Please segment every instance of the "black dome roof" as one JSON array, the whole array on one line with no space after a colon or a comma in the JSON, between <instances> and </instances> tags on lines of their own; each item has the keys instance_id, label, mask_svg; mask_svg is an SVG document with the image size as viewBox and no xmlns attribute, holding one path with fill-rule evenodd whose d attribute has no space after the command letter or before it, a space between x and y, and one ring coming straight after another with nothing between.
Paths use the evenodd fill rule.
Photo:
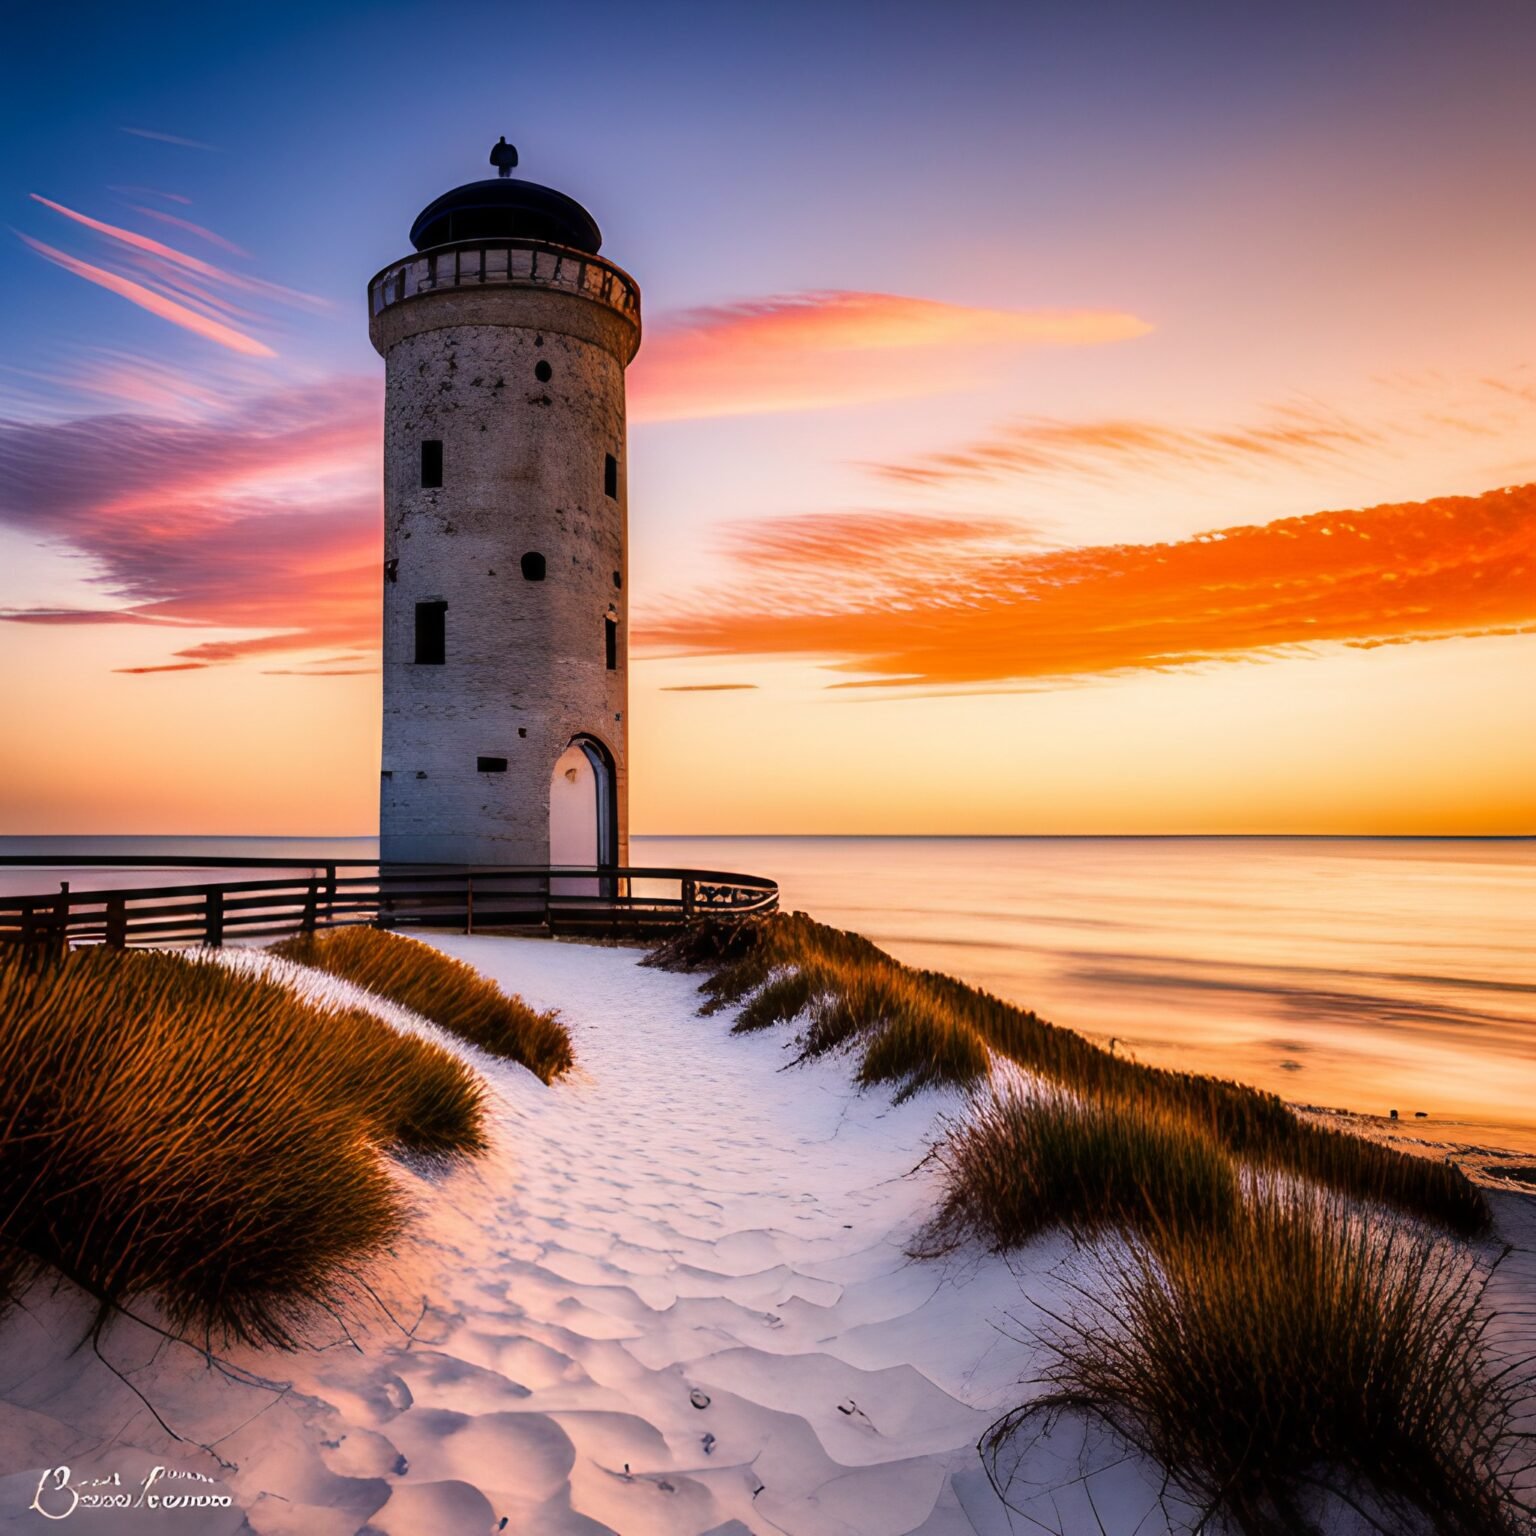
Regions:
<instances>
[{"instance_id":1,"label":"black dome roof","mask_svg":"<svg viewBox=\"0 0 1536 1536\"><path fill-rule=\"evenodd\" d=\"M503 177L470 182L441 196L428 205L413 223L409 237L417 250L460 240L534 239L567 246L596 255L603 237L594 219L577 201L558 191L532 182Z\"/></svg>"}]
</instances>

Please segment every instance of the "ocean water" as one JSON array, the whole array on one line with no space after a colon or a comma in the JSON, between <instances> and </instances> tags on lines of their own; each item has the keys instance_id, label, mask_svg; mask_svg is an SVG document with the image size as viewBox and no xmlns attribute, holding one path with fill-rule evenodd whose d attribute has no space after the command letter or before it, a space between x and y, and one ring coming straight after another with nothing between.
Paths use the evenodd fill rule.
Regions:
<instances>
[{"instance_id":1,"label":"ocean water","mask_svg":"<svg viewBox=\"0 0 1536 1536\"><path fill-rule=\"evenodd\" d=\"M1536 840L1173 838L643 838L633 839L632 862L763 874L779 880L784 905L864 934L905 961L957 975L1148 1062L1232 1076L1304 1103L1385 1115L1392 1109L1428 1137L1536 1150ZM367 839L24 839L0 839L0 853L102 851L317 858L369 856L376 846ZM63 871L0 869L0 889L50 890ZM77 888L121 883L122 872L66 872Z\"/></svg>"}]
</instances>

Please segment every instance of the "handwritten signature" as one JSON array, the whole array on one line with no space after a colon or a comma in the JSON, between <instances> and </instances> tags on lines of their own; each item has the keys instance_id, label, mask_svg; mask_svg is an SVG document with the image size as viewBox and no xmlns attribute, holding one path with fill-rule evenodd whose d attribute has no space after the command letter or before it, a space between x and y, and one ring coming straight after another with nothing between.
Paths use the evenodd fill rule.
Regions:
<instances>
[{"instance_id":1,"label":"handwritten signature","mask_svg":"<svg viewBox=\"0 0 1536 1536\"><path fill-rule=\"evenodd\" d=\"M214 1485L216 1480L203 1474L155 1466L137 1486L123 1483L119 1474L74 1481L69 1466L60 1466L43 1471L30 1508L49 1520L64 1520L80 1509L127 1509L144 1508L167 1511L231 1508L232 1498L226 1493L176 1489L174 1481Z\"/></svg>"}]
</instances>

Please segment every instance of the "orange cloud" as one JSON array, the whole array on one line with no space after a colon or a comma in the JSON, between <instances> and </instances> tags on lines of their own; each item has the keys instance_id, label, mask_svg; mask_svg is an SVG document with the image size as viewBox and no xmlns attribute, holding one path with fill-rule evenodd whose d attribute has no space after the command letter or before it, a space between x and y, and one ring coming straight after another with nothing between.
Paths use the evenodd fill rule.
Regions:
<instances>
[{"instance_id":1,"label":"orange cloud","mask_svg":"<svg viewBox=\"0 0 1536 1536\"><path fill-rule=\"evenodd\" d=\"M1536 632L1536 486L1524 485L1481 495L1313 514L1253 527L1234 527L1167 544L1117 545L1042 552L997 549L995 528L972 540L957 522L945 560L924 571L913 568L911 532L882 518L870 519L855 547L851 520L838 518L835 537L819 539L807 519L791 519L784 539L770 525L737 536L733 552L752 580L691 611L651 616L637 626L637 642L708 655L815 655L846 671L874 674L872 685L976 686L1173 668L1220 660L1255 659L1322 642L1369 646L1472 635ZM895 555L879 596L843 580L850 561L861 571L878 571L887 550ZM799 552L791 565L773 553L788 546Z\"/></svg>"},{"instance_id":2,"label":"orange cloud","mask_svg":"<svg viewBox=\"0 0 1536 1536\"><path fill-rule=\"evenodd\" d=\"M979 357L1025 347L1093 345L1139 337L1152 328L1132 314L1103 310L995 310L885 294L834 291L781 296L681 313L652 328L628 376L632 418L647 421L786 411L930 394L974 385Z\"/></svg>"},{"instance_id":3,"label":"orange cloud","mask_svg":"<svg viewBox=\"0 0 1536 1536\"><path fill-rule=\"evenodd\" d=\"M20 238L32 249L63 268L124 298L163 319L244 355L259 357L275 357L276 353L260 341L235 328L129 279L82 261L22 233Z\"/></svg>"}]
</instances>

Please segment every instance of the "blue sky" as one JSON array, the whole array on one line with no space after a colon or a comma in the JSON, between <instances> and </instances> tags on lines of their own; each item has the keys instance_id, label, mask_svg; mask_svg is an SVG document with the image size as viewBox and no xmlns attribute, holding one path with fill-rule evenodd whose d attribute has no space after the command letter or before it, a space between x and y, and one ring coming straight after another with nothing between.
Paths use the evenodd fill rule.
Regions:
<instances>
[{"instance_id":1,"label":"blue sky","mask_svg":"<svg viewBox=\"0 0 1536 1536\"><path fill-rule=\"evenodd\" d=\"M220 606L161 551L132 557L37 455L79 453L43 429L130 414L119 433L135 454L124 505L156 527L154 456L196 423L209 453L266 432L281 456L306 415L326 423L338 460L168 500L178 523L306 512L322 543L345 519L361 540L377 475L365 416L382 371L366 337L365 280L400 253L417 210L448 186L481 176L497 133L519 145L522 174L580 197L646 295L647 341L632 379L632 576L639 622L671 620L753 571L741 552L761 531L857 516L953 520L954 580L970 579L965 530L1013 542L1008 561L1048 548L1113 549L1324 511L1476 494L1531 479L1535 114L1528 78L1536 10L1489 4L917 6L203 6L34 8L13 18L4 133L0 403L31 498L0 509L0 610L138 605L145 624L0 624L13 715L40 707L18 676L37 672L98 702L101 721L151 721L158 732L234 696L285 739L340 709L358 732L324 761L338 788L321 831L368 821L373 677L194 672L151 676L177 646L147 626L151 599L219 645L261 629L254 601ZM1222 785L1260 775L1302 714L1312 757L1254 799L1254 826L1353 825L1427 697L1465 740L1514 739L1483 819L1517 815L1527 733L1513 690L1529 644L1436 612L1424 624L1444 648L1395 644L1369 664L1317 647L1175 683L1144 676L1072 677L1022 697L1003 657L981 703L900 695L856 706L830 686L860 657L659 647L635 668L637 749L677 793L636 801L645 830L840 829L866 814L852 773L778 795L797 761L847 761L874 721L912 765L881 815L896 830L1176 829ZM272 355L241 355L146 310L67 266L123 252L71 213L154 239L231 274L216 311ZM991 778L964 828L934 809L946 767L927 743L957 731L1066 743L1026 796ZM988 477L900 478L911 459L970 450L1026 421L1079 433L1093 452ZM722 724L774 768L737 801L689 767ZM46 788L50 823L74 827L91 790L38 757L0 814L23 819ZM1003 339L1014 315L1120 316L1118 339L1045 347ZM1157 792L1099 773L1101 748L1135 723L1157 763ZM1348 450L1212 454L1223 435L1272 444L1302 418L1352 442ZM1398 810L1416 825L1432 822L1462 764L1436 759ZM251 795L199 793L194 831L233 826ZM157 829L171 802L125 797L109 813L121 830ZM1336 763L1362 691L1392 709ZM725 674L755 686L711 701L668 693ZM1127 422L1163 435L1151 454L1112 445ZM194 753L199 785L250 771ZM1233 743L1212 724L1235 711L1251 722ZM911 347L891 337L917 321L938 328ZM836 573L806 602L837 605ZM688 399L660 412L663 385Z\"/></svg>"}]
</instances>

